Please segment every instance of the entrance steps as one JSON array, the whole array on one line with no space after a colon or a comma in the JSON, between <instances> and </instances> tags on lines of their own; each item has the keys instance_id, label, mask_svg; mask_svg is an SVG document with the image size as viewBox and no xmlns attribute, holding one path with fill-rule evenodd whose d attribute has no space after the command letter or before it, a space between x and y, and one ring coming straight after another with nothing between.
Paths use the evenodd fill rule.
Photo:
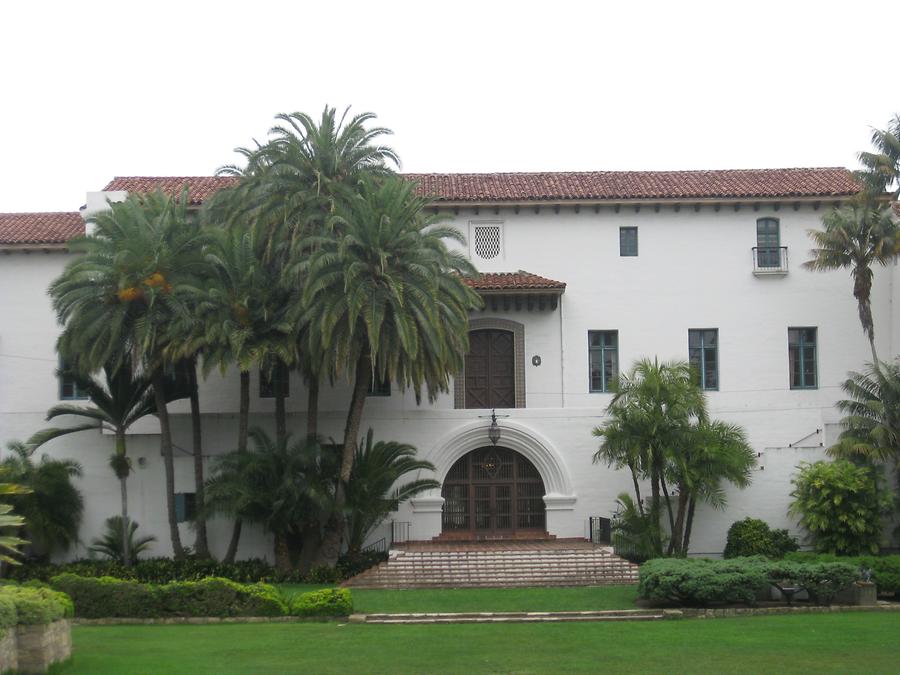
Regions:
<instances>
[{"instance_id":1,"label":"entrance steps","mask_svg":"<svg viewBox=\"0 0 900 675\"><path fill-rule=\"evenodd\" d=\"M344 585L353 588L451 588L573 586L630 584L638 582L638 566L614 555L608 547L595 546L585 541L542 541L528 544L519 541L505 546L502 542L462 543L455 547L446 541L439 544L414 543L391 551L387 561L346 581Z\"/></svg>"},{"instance_id":2,"label":"entrance steps","mask_svg":"<svg viewBox=\"0 0 900 675\"><path fill-rule=\"evenodd\" d=\"M350 623L389 624L436 624L459 623L532 623L653 621L667 618L662 610L636 610L581 611L539 612L494 612L472 613L417 613L395 614L355 614L350 616Z\"/></svg>"}]
</instances>

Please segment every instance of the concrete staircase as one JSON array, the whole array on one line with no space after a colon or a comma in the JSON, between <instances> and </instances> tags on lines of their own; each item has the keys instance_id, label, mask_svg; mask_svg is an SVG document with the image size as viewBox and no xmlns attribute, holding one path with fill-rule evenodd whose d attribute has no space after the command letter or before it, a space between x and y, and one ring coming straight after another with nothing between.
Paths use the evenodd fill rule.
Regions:
<instances>
[{"instance_id":1,"label":"concrete staircase","mask_svg":"<svg viewBox=\"0 0 900 675\"><path fill-rule=\"evenodd\" d=\"M482 545L470 543L455 546L447 543L410 545L390 551L389 560L346 581L343 585L355 588L463 588L486 587L586 586L637 583L639 567L615 555L608 547L596 546L584 541L540 541L530 546L525 541L507 545L499 542L487 542Z\"/></svg>"}]
</instances>

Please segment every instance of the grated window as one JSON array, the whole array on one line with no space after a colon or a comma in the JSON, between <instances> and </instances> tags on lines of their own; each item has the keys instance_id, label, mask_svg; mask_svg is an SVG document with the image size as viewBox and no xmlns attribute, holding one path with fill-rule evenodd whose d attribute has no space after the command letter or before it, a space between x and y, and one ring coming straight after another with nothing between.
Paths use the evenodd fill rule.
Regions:
<instances>
[{"instance_id":1,"label":"grated window","mask_svg":"<svg viewBox=\"0 0 900 675\"><path fill-rule=\"evenodd\" d=\"M502 238L500 225L474 225L473 230L474 250L476 255L482 259L492 259L500 256Z\"/></svg>"}]
</instances>

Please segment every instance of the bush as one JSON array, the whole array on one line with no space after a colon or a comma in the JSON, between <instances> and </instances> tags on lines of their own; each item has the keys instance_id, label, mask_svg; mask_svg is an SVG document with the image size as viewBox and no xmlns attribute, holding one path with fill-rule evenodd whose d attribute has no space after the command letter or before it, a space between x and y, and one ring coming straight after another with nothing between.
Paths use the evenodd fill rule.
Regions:
<instances>
[{"instance_id":1,"label":"bush","mask_svg":"<svg viewBox=\"0 0 900 675\"><path fill-rule=\"evenodd\" d=\"M889 505L888 495L880 494L872 469L857 466L846 460L831 462L818 461L812 464L805 463L801 466L799 474L792 479L795 489L790 495L795 498L790 508L790 514L800 517L800 525L809 532L817 550L842 555L874 554L878 552L882 533L881 514Z\"/></svg>"},{"instance_id":2,"label":"bush","mask_svg":"<svg viewBox=\"0 0 900 675\"><path fill-rule=\"evenodd\" d=\"M51 585L72 596L76 616L84 618L158 618L171 617L282 616L287 613L287 605L274 587L266 584L242 584L219 578L210 578L195 582L175 582L161 585L145 584L136 581L115 579L110 577L90 578L69 574L63 574L51 579Z\"/></svg>"},{"instance_id":3,"label":"bush","mask_svg":"<svg viewBox=\"0 0 900 675\"><path fill-rule=\"evenodd\" d=\"M5 626L17 624L34 625L45 625L73 615L73 604L70 598L63 593L47 588L33 588L8 585L0 589L0 596L5 602L0 612L0 624ZM9 604L12 604L14 618L9 615Z\"/></svg>"},{"instance_id":4,"label":"bush","mask_svg":"<svg viewBox=\"0 0 900 675\"><path fill-rule=\"evenodd\" d=\"M767 523L758 519L746 518L732 524L728 531L724 555L725 559L740 557L762 555L768 558L777 559L783 558L786 553L797 551L798 545L785 529L772 530Z\"/></svg>"},{"instance_id":5,"label":"bush","mask_svg":"<svg viewBox=\"0 0 900 675\"><path fill-rule=\"evenodd\" d=\"M809 563L820 562L842 562L851 565L860 570L871 570L871 580L876 583L879 593L900 593L900 555L880 556L837 556L832 554L810 553L792 553L787 556L786 560Z\"/></svg>"},{"instance_id":6,"label":"bush","mask_svg":"<svg viewBox=\"0 0 900 675\"><path fill-rule=\"evenodd\" d=\"M718 603L739 603L754 604L758 593L770 584L804 588L815 601L824 604L830 603L837 593L859 579L859 567L843 562L825 562L769 561L761 557L750 557L725 560L691 559L654 559L640 567L638 592L641 598L673 602L688 606L705 606Z\"/></svg>"},{"instance_id":7,"label":"bush","mask_svg":"<svg viewBox=\"0 0 900 675\"><path fill-rule=\"evenodd\" d=\"M349 616L353 611L351 591L345 588L333 588L300 594L295 597L291 605L291 614L297 616L322 617Z\"/></svg>"},{"instance_id":8,"label":"bush","mask_svg":"<svg viewBox=\"0 0 900 675\"><path fill-rule=\"evenodd\" d=\"M732 560L716 561L705 559L653 559L642 565L639 571L638 593L641 598L674 602L690 606L703 606L715 603L754 603L759 590L767 586L766 560L762 558L738 558Z\"/></svg>"},{"instance_id":9,"label":"bush","mask_svg":"<svg viewBox=\"0 0 900 675\"><path fill-rule=\"evenodd\" d=\"M4 634L6 629L16 625L17 621L17 614L16 605L13 599L6 594L3 590L0 590L0 638Z\"/></svg>"}]
</instances>

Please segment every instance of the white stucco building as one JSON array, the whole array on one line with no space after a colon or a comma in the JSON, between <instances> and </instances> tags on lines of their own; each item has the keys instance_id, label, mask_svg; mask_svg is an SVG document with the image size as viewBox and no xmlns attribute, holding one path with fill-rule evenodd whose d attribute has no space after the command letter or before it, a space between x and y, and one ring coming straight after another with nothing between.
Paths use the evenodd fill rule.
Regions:
<instances>
[{"instance_id":1,"label":"white stucco building","mask_svg":"<svg viewBox=\"0 0 900 675\"><path fill-rule=\"evenodd\" d=\"M858 189L844 168L741 171L414 175L436 206L468 238L468 254L483 275L476 287L486 300L485 309L471 316L472 352L451 393L431 405L395 388L367 400L362 428L373 427L377 438L411 442L435 467L443 488L403 506L395 520L410 523L410 538L524 536L538 532L563 537L584 537L588 517L612 514L618 493L631 490L629 476L590 461L598 445L590 431L603 421L608 378L643 356L700 362L712 416L744 426L760 460L750 489L730 491L727 511L698 510L692 541L692 553L720 553L731 522L749 515L797 532L787 515L791 477L800 461L819 459L836 436L841 382L870 359L847 272L815 273L800 269L810 247L807 230L820 227L821 215ZM193 202L200 203L229 179L203 178L115 178L102 192L90 193L83 214L0 214L0 442L25 438L46 425L43 414L65 394L55 376L57 325L45 290L71 257L63 242L83 228L82 216L130 193L161 188L175 193L187 181ZM83 464L86 517L81 538L87 543L102 530L103 519L118 512L119 488L107 465L114 438L98 431L62 438L45 447L50 454L75 458ZM151 418L133 428L128 448L136 466L129 483L130 511L144 532L157 535L155 554L169 554L163 486L163 464ZM239 378L214 374L200 386L207 462L235 445ZM900 346L900 314L893 302L898 270L893 266L876 271L872 300L879 354L896 355ZM320 433L325 437L341 438L348 393L345 387L321 392ZM292 374L288 410L291 431L303 432L306 393L299 377ZM257 372L251 382L252 424L272 425L273 400L261 397ZM172 405L176 446L190 448L188 403ZM176 450L176 491L193 491L192 459L186 450ZM272 555L265 533L246 531L239 555ZM220 555L227 544L230 522L210 523L211 547ZM501 414L499 450L487 450L490 408ZM193 538L185 524L185 543Z\"/></svg>"}]
</instances>

